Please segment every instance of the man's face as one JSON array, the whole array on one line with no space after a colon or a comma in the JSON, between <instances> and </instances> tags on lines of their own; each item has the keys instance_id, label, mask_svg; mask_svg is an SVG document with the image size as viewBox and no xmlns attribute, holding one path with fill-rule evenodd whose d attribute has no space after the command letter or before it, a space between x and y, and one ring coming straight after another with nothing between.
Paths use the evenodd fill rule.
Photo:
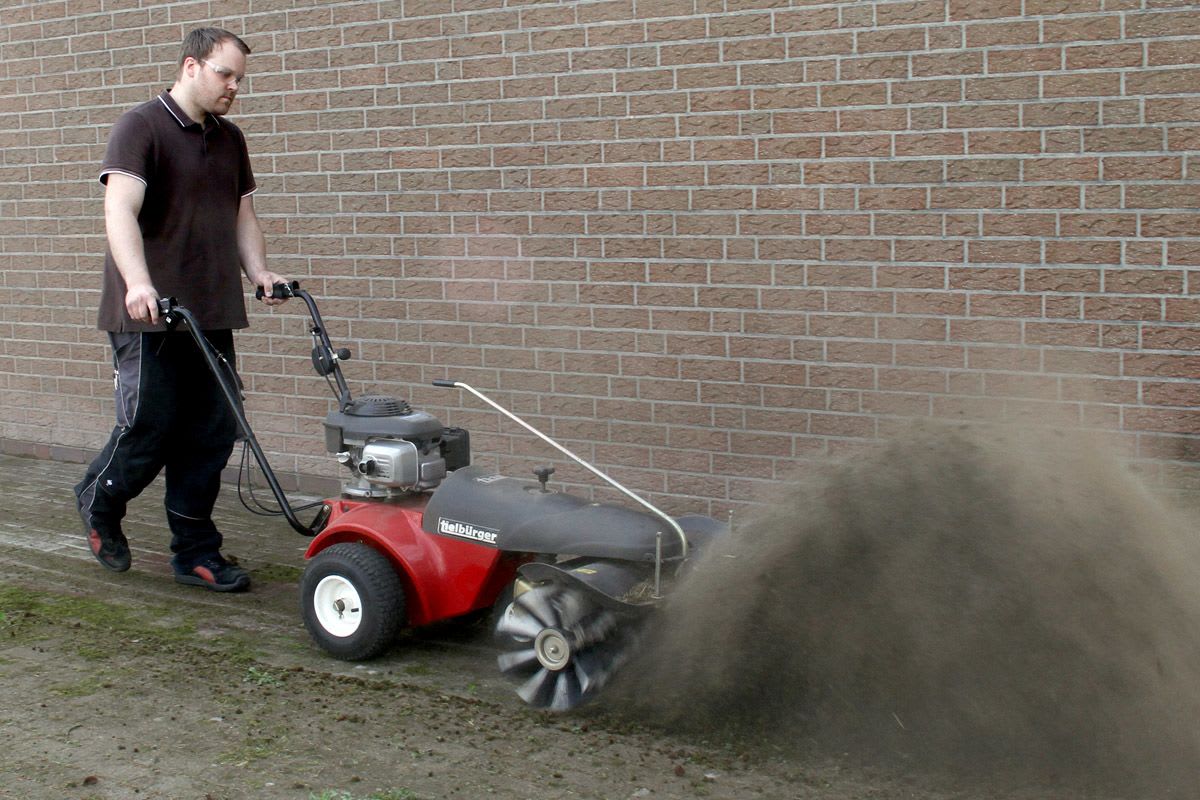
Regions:
<instances>
[{"instance_id":1,"label":"man's face","mask_svg":"<svg viewBox=\"0 0 1200 800\"><path fill-rule=\"evenodd\" d=\"M246 57L232 41L222 41L207 57L191 64L192 82L192 95L199 106L209 113L219 116L227 113L230 109L238 91L245 82Z\"/></svg>"}]
</instances>

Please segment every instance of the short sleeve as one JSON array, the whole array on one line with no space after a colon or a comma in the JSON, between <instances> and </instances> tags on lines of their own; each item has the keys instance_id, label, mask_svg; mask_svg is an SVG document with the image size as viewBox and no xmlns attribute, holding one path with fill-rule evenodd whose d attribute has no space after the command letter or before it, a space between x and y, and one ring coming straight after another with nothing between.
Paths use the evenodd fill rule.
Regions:
<instances>
[{"instance_id":1,"label":"short sleeve","mask_svg":"<svg viewBox=\"0 0 1200 800\"><path fill-rule=\"evenodd\" d=\"M150 124L137 113L127 112L118 118L110 133L105 156L101 168L100 181L106 184L108 175L114 172L128 174L148 185L151 175L153 141Z\"/></svg>"},{"instance_id":2,"label":"short sleeve","mask_svg":"<svg viewBox=\"0 0 1200 800\"><path fill-rule=\"evenodd\" d=\"M257 187L254 177L244 133L239 128L235 128L238 132L240 143L239 189L239 197L243 198L254 193Z\"/></svg>"}]
</instances>

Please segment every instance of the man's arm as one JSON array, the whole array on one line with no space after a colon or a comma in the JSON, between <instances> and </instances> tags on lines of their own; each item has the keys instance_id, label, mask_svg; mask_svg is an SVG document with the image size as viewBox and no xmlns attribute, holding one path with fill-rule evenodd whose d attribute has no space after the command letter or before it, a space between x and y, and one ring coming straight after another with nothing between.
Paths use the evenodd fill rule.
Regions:
<instances>
[{"instance_id":1,"label":"man's arm","mask_svg":"<svg viewBox=\"0 0 1200 800\"><path fill-rule=\"evenodd\" d=\"M107 241L117 267L126 285L125 306L131 318L138 321L158 322L157 298L158 294L151 280L145 258L144 244L138 221L145 195L145 184L131 176L116 172L107 174L104 206Z\"/></svg>"},{"instance_id":2,"label":"man's arm","mask_svg":"<svg viewBox=\"0 0 1200 800\"><path fill-rule=\"evenodd\" d=\"M247 195L241 199L237 221L237 242L243 270L252 284L263 289L264 293L263 301L269 305L276 305L285 301L271 297L273 284L286 282L284 278L267 269L265 239L254 209L252 195Z\"/></svg>"}]
</instances>

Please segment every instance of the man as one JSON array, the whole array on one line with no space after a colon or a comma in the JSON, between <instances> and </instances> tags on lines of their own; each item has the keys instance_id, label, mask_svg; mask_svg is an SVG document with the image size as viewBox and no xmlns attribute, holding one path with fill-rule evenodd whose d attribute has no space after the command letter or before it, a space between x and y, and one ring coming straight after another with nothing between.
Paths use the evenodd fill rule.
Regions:
<instances>
[{"instance_id":1,"label":"man","mask_svg":"<svg viewBox=\"0 0 1200 800\"><path fill-rule=\"evenodd\" d=\"M189 32L183 43L176 79L170 90L120 116L111 132L99 180L105 184L106 255L98 327L108 332L113 351L117 423L107 443L74 490L91 552L104 567L121 573L131 566L131 554L121 524L128 504L165 468L165 510L171 535L175 580L219 591L241 591L249 588L249 574L220 554L222 536L210 517L237 433L237 423L193 339L184 331L168 332L159 319L157 299L174 295L190 311L232 371L235 362L232 329L247 327L241 273L266 292L268 305L273 284L284 280L266 267L265 241L253 207L254 181L243 132L224 118L245 80L247 45L234 34L214 27Z\"/></svg>"}]
</instances>

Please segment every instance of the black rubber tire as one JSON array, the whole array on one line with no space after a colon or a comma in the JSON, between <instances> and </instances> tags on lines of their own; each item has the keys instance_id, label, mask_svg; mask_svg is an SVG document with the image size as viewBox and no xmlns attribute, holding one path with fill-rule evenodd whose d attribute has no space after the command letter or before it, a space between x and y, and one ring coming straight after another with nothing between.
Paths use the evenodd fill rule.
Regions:
<instances>
[{"instance_id":1,"label":"black rubber tire","mask_svg":"<svg viewBox=\"0 0 1200 800\"><path fill-rule=\"evenodd\" d=\"M380 552L367 545L359 543L338 543L320 552L310 560L300 581L300 602L302 619L314 641L330 654L339 659L353 661L369 659L382 653L393 641L406 620L403 587L399 576L390 561ZM338 635L322 624L315 606L315 594L325 578L333 578L353 587L361 603L361 616L355 629L347 635Z\"/></svg>"}]
</instances>

